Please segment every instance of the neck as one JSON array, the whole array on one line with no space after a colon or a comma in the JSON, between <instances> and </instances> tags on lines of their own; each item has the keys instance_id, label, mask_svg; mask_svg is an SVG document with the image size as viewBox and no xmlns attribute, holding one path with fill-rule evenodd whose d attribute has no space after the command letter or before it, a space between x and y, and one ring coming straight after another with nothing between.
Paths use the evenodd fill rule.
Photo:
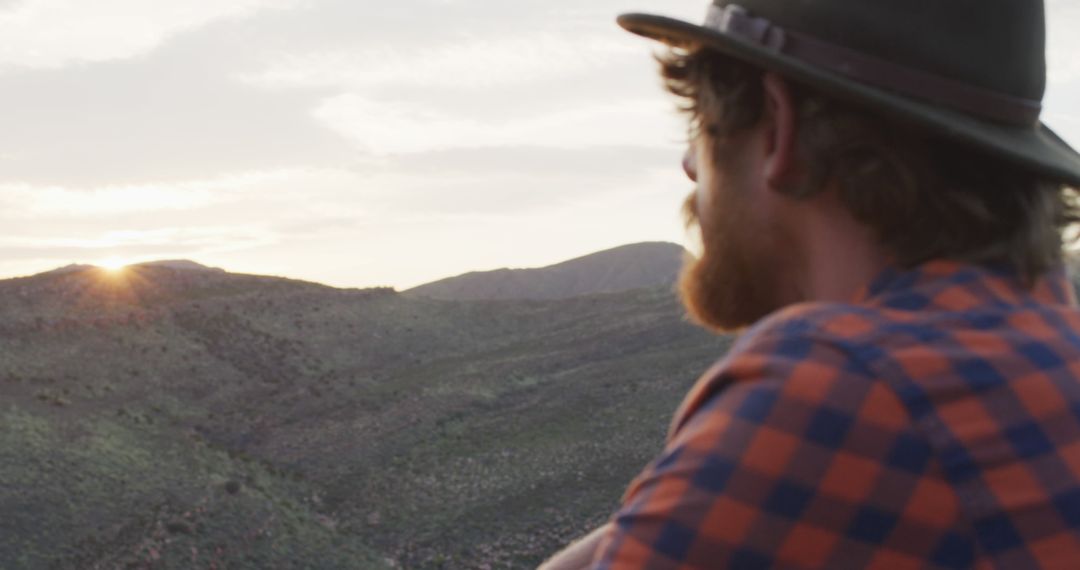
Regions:
<instances>
[{"instance_id":1,"label":"neck","mask_svg":"<svg viewBox=\"0 0 1080 570\"><path fill-rule=\"evenodd\" d=\"M849 302L883 270L890 264L890 258L877 243L872 231L857 221L833 199L826 198L802 213L797 236L800 274L794 282L800 284L797 293L801 301Z\"/></svg>"}]
</instances>

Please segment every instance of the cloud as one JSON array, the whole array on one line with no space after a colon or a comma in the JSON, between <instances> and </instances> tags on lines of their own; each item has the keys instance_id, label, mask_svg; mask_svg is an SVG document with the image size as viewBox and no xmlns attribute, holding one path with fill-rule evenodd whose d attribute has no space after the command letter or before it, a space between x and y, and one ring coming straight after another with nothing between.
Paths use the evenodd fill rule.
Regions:
<instances>
[{"instance_id":1,"label":"cloud","mask_svg":"<svg viewBox=\"0 0 1080 570\"><path fill-rule=\"evenodd\" d=\"M494 236L507 235L507 243L547 241L511 234L522 218L530 218L530 235L540 236L551 219L560 219L560 225L595 233L604 247L642 228L621 220L632 215L642 197L652 194L674 214L679 196L690 183L677 177L677 152L673 149L638 147L568 149L526 147L458 149L358 161L347 169L293 169L251 172L180 182L90 186L56 186L6 185L0 188L0 224L6 228L0 239L0 269L11 275L43 270L73 262L95 262L115 257L129 262L163 258L190 258L232 270L289 275L342 285L412 283L488 264L469 257ZM561 239L564 248L583 249L572 233ZM511 259L511 250L499 247L500 259ZM533 256L542 254L542 243L530 245ZM588 218L605 220L594 229ZM426 257L443 250L436 263Z\"/></svg>"},{"instance_id":2,"label":"cloud","mask_svg":"<svg viewBox=\"0 0 1080 570\"><path fill-rule=\"evenodd\" d=\"M195 258L214 255L225 255L263 247L270 247L279 242L279 237L258 226L212 226L161 228L145 231L107 231L94 234L53 237L0 239L0 258L6 266L36 266L38 270L45 270L72 262L99 263L107 259L118 259L126 263L174 258Z\"/></svg>"},{"instance_id":3,"label":"cloud","mask_svg":"<svg viewBox=\"0 0 1080 570\"><path fill-rule=\"evenodd\" d=\"M661 99L626 100L607 103L589 103L573 108L536 115L527 114L498 122L489 122L400 103L371 100L357 94L350 93L328 99L314 111L314 115L327 126L354 142L361 150L378 155L423 152L448 149L505 146L545 146L575 149L603 146L620 146L628 141L641 140L643 133L652 133L672 143L681 138L682 119L675 114L671 104Z\"/></svg>"},{"instance_id":4,"label":"cloud","mask_svg":"<svg viewBox=\"0 0 1080 570\"><path fill-rule=\"evenodd\" d=\"M363 178L355 172L343 170L300 169L242 173L209 179L170 183L84 187L37 187L29 185L0 185L0 223L6 230L0 237L0 258L43 260L53 263L100 258L105 255L125 258L190 257L209 253L222 254L231 252L242 258L242 251L356 228L379 217L364 192Z\"/></svg>"},{"instance_id":5,"label":"cloud","mask_svg":"<svg viewBox=\"0 0 1080 570\"><path fill-rule=\"evenodd\" d=\"M211 177L231 172L293 167L326 166L348 160L356 153L346 142L311 118L310 109L320 101L316 95L300 92L272 92L236 82L231 76L234 60L243 56L246 42L241 36L229 37L230 27L178 41L156 52L154 57L107 65L83 66L61 70L0 75L0 108L15 110L6 114L0 133L0 181L71 185L140 183L146 180L180 180Z\"/></svg>"},{"instance_id":6,"label":"cloud","mask_svg":"<svg viewBox=\"0 0 1080 570\"><path fill-rule=\"evenodd\" d=\"M1080 5L1074 0L1049 0L1046 5L1047 17L1047 52L1048 78L1051 88L1080 80L1080 58L1076 56L1080 51L1080 37L1075 32L1080 25Z\"/></svg>"},{"instance_id":7,"label":"cloud","mask_svg":"<svg viewBox=\"0 0 1080 570\"><path fill-rule=\"evenodd\" d=\"M515 0L403 0L380 3L344 0L0 0L0 107L8 109L0 139L0 275L114 256L132 258L186 257L233 270L281 274L344 285L411 284L473 269L543 264L629 241L680 238L678 203L691 186L678 167L685 126L661 88L648 54L659 45L626 33L614 25L615 14L642 8L699 22L708 0ZM1050 79L1046 117L1069 140L1080 141L1078 116L1080 6L1073 0L1048 0Z\"/></svg>"},{"instance_id":8,"label":"cloud","mask_svg":"<svg viewBox=\"0 0 1080 570\"><path fill-rule=\"evenodd\" d=\"M125 254L150 254L163 251L199 251L206 250L223 251L241 249L264 244L271 238L261 228L237 226L196 226L190 227L160 228L140 231L133 230L107 231L91 235L62 237L0 239L0 250L10 254L39 256L45 253L65 255L75 252L95 253L101 251Z\"/></svg>"},{"instance_id":9,"label":"cloud","mask_svg":"<svg viewBox=\"0 0 1080 570\"><path fill-rule=\"evenodd\" d=\"M486 147L448 149L398 157L396 168L415 174L437 178L460 173L520 175L524 173L545 173L577 178L584 181L619 173L637 178L644 169L677 167L681 158L681 148L673 154L671 146L655 140L655 146L633 145L599 146L586 149L562 148L536 145L514 146L509 145Z\"/></svg>"},{"instance_id":10,"label":"cloud","mask_svg":"<svg viewBox=\"0 0 1080 570\"><path fill-rule=\"evenodd\" d=\"M267 87L346 87L354 89L388 85L463 90L477 90L498 85L521 83L540 83L554 78L570 76L609 64L614 60L628 56L641 56L633 41L616 41L601 37L570 37L548 32L502 37L476 37L440 45L377 46L361 49L288 55L262 72L242 76L247 81Z\"/></svg>"},{"instance_id":11,"label":"cloud","mask_svg":"<svg viewBox=\"0 0 1080 570\"><path fill-rule=\"evenodd\" d=\"M646 133L664 132L665 142L682 139L681 122L666 120L672 108L658 96L654 77L648 71L647 44L628 34L575 33L547 23L525 33L504 29L488 36L474 35L422 44L402 42L365 45L280 56L263 71L239 76L245 83L268 89L320 89L338 93L325 96L314 108L312 114L322 124L352 142L360 152L378 155L426 152L457 148L516 146L577 148L624 144ZM625 76L640 78L627 83Z\"/></svg>"},{"instance_id":12,"label":"cloud","mask_svg":"<svg viewBox=\"0 0 1080 570\"><path fill-rule=\"evenodd\" d=\"M210 179L171 183L100 186L85 188L61 186L38 186L22 183L0 184L0 203L4 203L5 217L15 213L29 217L78 217L143 213L166 210L191 210L226 200L230 196L259 189L295 177L296 171L285 170L273 172L253 172Z\"/></svg>"},{"instance_id":13,"label":"cloud","mask_svg":"<svg viewBox=\"0 0 1080 570\"><path fill-rule=\"evenodd\" d=\"M460 148L387 157L383 164L359 175L369 189L363 200L389 221L446 216L459 220L470 217L500 219L516 217L526 212L548 213L593 199L610 200L625 196L629 188L641 189L642 185L654 183L660 191L670 191L672 178L676 183L674 196L690 186L679 181L681 151L677 148L660 146L616 147L601 146L577 149L527 146L518 146Z\"/></svg>"},{"instance_id":14,"label":"cloud","mask_svg":"<svg viewBox=\"0 0 1080 570\"><path fill-rule=\"evenodd\" d=\"M169 0L21 0L0 13L0 67L57 68L76 63L97 62L135 57L154 49L173 36L217 21L248 16L265 9L293 6L297 0L186 0L181 2Z\"/></svg>"},{"instance_id":15,"label":"cloud","mask_svg":"<svg viewBox=\"0 0 1080 570\"><path fill-rule=\"evenodd\" d=\"M1072 115L1049 112L1044 114L1043 121L1059 136L1074 148L1080 148L1080 115Z\"/></svg>"}]
</instances>

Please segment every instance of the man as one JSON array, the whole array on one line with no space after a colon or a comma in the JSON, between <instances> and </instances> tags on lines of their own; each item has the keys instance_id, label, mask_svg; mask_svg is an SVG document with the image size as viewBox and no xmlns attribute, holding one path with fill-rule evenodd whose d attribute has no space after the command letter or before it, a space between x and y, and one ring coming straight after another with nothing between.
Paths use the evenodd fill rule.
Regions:
<instances>
[{"instance_id":1,"label":"man","mask_svg":"<svg viewBox=\"0 0 1080 570\"><path fill-rule=\"evenodd\" d=\"M633 481L612 521L556 556L546 568L1080 568L1080 315L1063 270L1063 231L1078 220L1070 186L1080 186L1080 157L1038 120L1045 79L1042 0L934 0L716 0L703 26L641 13L619 17L622 27L673 46L660 62L668 89L685 100L693 132L683 167L698 187L686 204L689 227L701 230L701 257L684 268L679 289L691 317L714 330L746 329L731 352L703 376L676 413L665 450Z\"/></svg>"}]
</instances>

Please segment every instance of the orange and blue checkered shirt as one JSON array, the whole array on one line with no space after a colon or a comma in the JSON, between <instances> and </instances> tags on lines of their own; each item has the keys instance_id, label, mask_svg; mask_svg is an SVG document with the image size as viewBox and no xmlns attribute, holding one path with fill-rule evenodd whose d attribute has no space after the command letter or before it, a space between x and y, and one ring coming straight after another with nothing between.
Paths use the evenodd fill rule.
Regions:
<instances>
[{"instance_id":1,"label":"orange and blue checkered shirt","mask_svg":"<svg viewBox=\"0 0 1080 570\"><path fill-rule=\"evenodd\" d=\"M631 485L592 566L599 569L918 568L1080 568L1080 313L1063 270L1047 274L1029 289L1008 272L939 260L910 271L886 270L851 304L805 303L782 310L746 331L729 354L701 378L677 412L665 450Z\"/></svg>"}]
</instances>

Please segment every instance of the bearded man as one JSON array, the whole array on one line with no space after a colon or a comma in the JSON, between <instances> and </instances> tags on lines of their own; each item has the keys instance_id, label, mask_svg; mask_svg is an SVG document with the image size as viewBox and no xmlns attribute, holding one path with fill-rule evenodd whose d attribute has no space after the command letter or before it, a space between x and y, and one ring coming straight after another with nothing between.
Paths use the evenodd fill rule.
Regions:
<instances>
[{"instance_id":1,"label":"bearded man","mask_svg":"<svg viewBox=\"0 0 1080 570\"><path fill-rule=\"evenodd\" d=\"M701 236L701 256L684 269L679 289L691 317L717 331L745 329L730 353L703 376L676 412L665 449L632 483L611 522L547 562L546 568L1009 568L1080 568L1080 314L1063 268L1063 233L1078 219L1071 188L1080 185L1080 156L1038 120L1045 83L1044 14L1042 0L873 0L715 0L703 26L644 13L619 17L622 27L672 46L659 60L667 88L685 101L693 132L683 166L697 190L686 202L688 222Z\"/></svg>"}]
</instances>

